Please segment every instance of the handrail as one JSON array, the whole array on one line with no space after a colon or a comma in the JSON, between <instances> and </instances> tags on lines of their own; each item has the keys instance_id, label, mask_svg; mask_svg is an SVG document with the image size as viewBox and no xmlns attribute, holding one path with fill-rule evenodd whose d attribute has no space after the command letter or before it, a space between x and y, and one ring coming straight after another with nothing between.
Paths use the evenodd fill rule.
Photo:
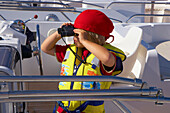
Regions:
<instances>
[{"instance_id":1,"label":"handrail","mask_svg":"<svg viewBox=\"0 0 170 113\"><path fill-rule=\"evenodd\" d=\"M52 4L61 5L65 6L63 5L67 5L69 4L65 4L60 2L44 2L40 1L42 2L38 1L13 1L5 0L1 0L0 2L4 3L2 4L7 3L7 4L14 3L12 4L16 3L14 4L20 4L21 6L21 3L30 4L28 3L41 4Z\"/></svg>"},{"instance_id":2,"label":"handrail","mask_svg":"<svg viewBox=\"0 0 170 113\"><path fill-rule=\"evenodd\" d=\"M68 8L60 7L34 7L20 6L16 6L4 5L0 5L0 9L5 10L15 10L30 11L56 11L54 12L58 11L56 12L61 12L66 19L71 22L72 22L71 19L70 19L62 12L72 12L81 13L81 11L76 11L74 7L66 7Z\"/></svg>"},{"instance_id":3,"label":"handrail","mask_svg":"<svg viewBox=\"0 0 170 113\"><path fill-rule=\"evenodd\" d=\"M0 9L9 10L21 10L32 11L36 11L34 10L39 11L72 11L76 10L72 7L66 7L68 8L60 7L38 7L40 6L35 7L21 6L17 6L5 5L1 5L0 3ZM76 11L79 12L81 11Z\"/></svg>"},{"instance_id":4,"label":"handrail","mask_svg":"<svg viewBox=\"0 0 170 113\"><path fill-rule=\"evenodd\" d=\"M101 8L105 8L104 7L96 4L84 2L82 1L78 1L66 0L61 0L63 1L76 3L86 4L89 5Z\"/></svg>"},{"instance_id":5,"label":"handrail","mask_svg":"<svg viewBox=\"0 0 170 113\"><path fill-rule=\"evenodd\" d=\"M131 16L126 20L126 23L128 23L131 19L135 17L139 17L152 16L152 17L155 16L170 16L170 14L135 14Z\"/></svg>"},{"instance_id":6,"label":"handrail","mask_svg":"<svg viewBox=\"0 0 170 113\"><path fill-rule=\"evenodd\" d=\"M61 13L69 22L73 22L72 21L65 13L61 11Z\"/></svg>"},{"instance_id":7,"label":"handrail","mask_svg":"<svg viewBox=\"0 0 170 113\"><path fill-rule=\"evenodd\" d=\"M33 7L24 6L18 5L20 6L13 5L9 4L11 5L2 4L0 3L0 9L5 10L15 10L30 11L54 11L61 12L64 17L70 22L72 22L72 20L63 13L66 12L71 12L80 13L83 11L78 11L73 7L39 7L41 6ZM61 3L50 2L46 2L30 1L11 1L10 2L14 3L39 3L46 4L44 3L54 4L52 3L61 5L65 6L69 6L68 5ZM117 19L111 18L109 17L110 19L117 22L122 23L122 21ZM69 1L71 2L83 3L85 2L76 1ZM0 2L2 2L5 1L5 2L9 2L4 0ZM69 2L68 0L64 0L62 1L67 1ZM90 3L86 3L84 4L88 4ZM103 6L102 8L104 8Z\"/></svg>"},{"instance_id":8,"label":"handrail","mask_svg":"<svg viewBox=\"0 0 170 113\"><path fill-rule=\"evenodd\" d=\"M10 3L8 2L15 3L24 3L28 4L29 3L42 4L55 4L59 5L68 6L68 4L65 4L61 2L46 2L42 1L44 2L40 1L13 1L4 0L0 1L1 2L5 2ZM99 5L85 2L81 1L77 1L65 0L61 0L67 2L78 3L85 4L97 7L101 8L105 8L104 7Z\"/></svg>"},{"instance_id":9,"label":"handrail","mask_svg":"<svg viewBox=\"0 0 170 113\"><path fill-rule=\"evenodd\" d=\"M45 91L47 90L35 91L16 91L0 92L0 103L5 102L23 102L52 101L65 101L76 100L80 101L87 100L95 101L102 100L110 101L111 100L130 101L138 101L151 102L155 102L156 104L169 103L170 103L170 98L162 96L162 93L160 89L152 88L152 87L148 89L136 89L130 88L132 89L109 89L89 90L55 90L49 91L51 90ZM141 80L137 80L126 78L110 76L0 76L0 82L24 82L28 81L32 82L43 81L71 81L101 81L116 82L132 84L137 84L134 86L141 86L142 83Z\"/></svg>"},{"instance_id":10,"label":"handrail","mask_svg":"<svg viewBox=\"0 0 170 113\"><path fill-rule=\"evenodd\" d=\"M74 9L76 8L70 7L65 8L61 7L34 7L20 6L10 6L0 5L0 9L9 10L17 10L32 11L50 11L61 12L66 19L71 22L73 21L67 17L63 12L71 12L80 13L83 11L78 11ZM111 18L109 16L109 20L110 19L117 22L122 23L122 21L117 19Z\"/></svg>"},{"instance_id":11,"label":"handrail","mask_svg":"<svg viewBox=\"0 0 170 113\"><path fill-rule=\"evenodd\" d=\"M163 2L165 1L153 1L155 2L151 1L139 1L141 2L137 1L115 1L110 3L104 8L108 9L111 5L116 4L161 4L170 5L170 2L165 2L167 1Z\"/></svg>"},{"instance_id":12,"label":"handrail","mask_svg":"<svg viewBox=\"0 0 170 113\"><path fill-rule=\"evenodd\" d=\"M72 21L65 13L61 11L61 13L69 22L73 22ZM62 0L59 0L61 4L62 2L63 4ZM67 6L64 6L67 7L68 6L69 8L70 6L71 5L67 5ZM75 7L74 10L76 10Z\"/></svg>"},{"instance_id":13,"label":"handrail","mask_svg":"<svg viewBox=\"0 0 170 113\"><path fill-rule=\"evenodd\" d=\"M113 100L112 102L124 113L131 113L131 112L124 104L117 100Z\"/></svg>"},{"instance_id":14,"label":"handrail","mask_svg":"<svg viewBox=\"0 0 170 113\"><path fill-rule=\"evenodd\" d=\"M109 19L120 23L123 23L123 21L116 19L110 18L109 16Z\"/></svg>"},{"instance_id":15,"label":"handrail","mask_svg":"<svg viewBox=\"0 0 170 113\"><path fill-rule=\"evenodd\" d=\"M67 2L78 3L90 5L95 6L101 8L108 8L113 4L162 4L169 5L170 3L170 2L162 1L153 1L155 2L151 1L114 1L110 3L105 7L95 4L81 1L77 1L67 0L61 0ZM48 2L44 1L46 2L42 1L15 1L1 0L1 2L14 3L27 3L28 5L28 3L43 4L54 4L66 6L69 5L61 2Z\"/></svg>"},{"instance_id":16,"label":"handrail","mask_svg":"<svg viewBox=\"0 0 170 113\"><path fill-rule=\"evenodd\" d=\"M169 97L153 96L141 96L131 95L127 96L117 95L108 95L110 96L106 95L96 96L92 95L92 96L87 95L81 96L71 96L67 95L69 96L57 96L59 97L54 96L50 97L52 96L46 97L30 97L26 98L28 97L12 98L4 98L0 99L0 103L7 102L41 102L52 101L50 102L59 101L68 101L72 100L77 101L84 101L86 100L95 101L103 100L108 101L113 100L117 99L115 100L126 101L134 101L151 102L155 102L156 104L169 103L170 103L170 99Z\"/></svg>"},{"instance_id":17,"label":"handrail","mask_svg":"<svg viewBox=\"0 0 170 113\"><path fill-rule=\"evenodd\" d=\"M45 90L35 90L29 91L31 90L27 91L12 91L4 92L0 92L0 99L11 98L23 97L27 98L32 97L45 97L50 96L50 97L54 96L58 97L63 96L65 97L70 96L101 96L105 95L106 96L113 95L111 96L116 95L120 95L125 96L130 95L134 95L143 96L141 95L147 96L145 95L150 96L155 96L157 95L159 90L157 89L103 89L99 90L68 90L70 91L66 90L51 90L53 91Z\"/></svg>"},{"instance_id":18,"label":"handrail","mask_svg":"<svg viewBox=\"0 0 170 113\"><path fill-rule=\"evenodd\" d=\"M63 11L67 11L74 10L76 9L73 7L71 7L67 4L65 4L61 2L48 2L32 1L4 1L6 0L0 2L8 3L8 4L9 5L4 4L0 4L0 9L16 10L21 10L34 11L36 9L38 11L60 11L65 18L71 22L72 22L64 13ZM35 7L22 6L20 3L25 3L29 4L27 3L42 4L55 4L65 6L64 8L62 7L43 7L39 6ZM9 3L18 3L18 6L17 6L14 4L13 5L9 4ZM70 7L67 7L68 6Z\"/></svg>"},{"instance_id":19,"label":"handrail","mask_svg":"<svg viewBox=\"0 0 170 113\"><path fill-rule=\"evenodd\" d=\"M160 92L161 90L154 88L151 88L147 89L108 89L90 90L51 90L53 91L48 90L44 90L38 91L40 90L26 91L16 91L0 92L0 103L5 102L27 102L46 101L59 101L78 100L80 101L85 100L108 100L112 99L114 102L115 98L116 100L135 101L145 101L149 102L162 103L162 102L166 103L170 103L170 98L166 97L163 97Z\"/></svg>"},{"instance_id":20,"label":"handrail","mask_svg":"<svg viewBox=\"0 0 170 113\"><path fill-rule=\"evenodd\" d=\"M1 14L0 16L1 18L6 21L6 20Z\"/></svg>"},{"instance_id":21,"label":"handrail","mask_svg":"<svg viewBox=\"0 0 170 113\"><path fill-rule=\"evenodd\" d=\"M22 82L20 81L25 82L53 82L66 81L64 82L72 81L76 81L74 82L80 81L84 82L85 81L94 81L99 82L99 81L103 82L101 81L112 82L118 82L120 83L133 85L139 87L141 87L146 83L141 81L143 80L139 79L133 79L120 77L114 76L0 76L0 82Z\"/></svg>"},{"instance_id":22,"label":"handrail","mask_svg":"<svg viewBox=\"0 0 170 113\"><path fill-rule=\"evenodd\" d=\"M38 59L40 71L40 74L42 77L43 73L42 62L41 53L41 49L40 36L39 24L37 24L36 28L37 34L37 38L36 42L37 40L38 53Z\"/></svg>"}]
</instances>

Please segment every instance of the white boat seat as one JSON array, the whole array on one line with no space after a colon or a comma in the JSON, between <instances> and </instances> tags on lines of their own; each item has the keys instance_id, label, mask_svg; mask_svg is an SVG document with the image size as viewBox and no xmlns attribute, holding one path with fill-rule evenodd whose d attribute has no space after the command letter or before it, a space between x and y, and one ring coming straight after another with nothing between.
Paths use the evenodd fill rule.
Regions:
<instances>
[{"instance_id":1,"label":"white boat seat","mask_svg":"<svg viewBox=\"0 0 170 113\"><path fill-rule=\"evenodd\" d=\"M170 41L165 41L167 42L163 42L156 46L156 49L159 54L167 60L170 61L170 50L169 52L170 45Z\"/></svg>"},{"instance_id":2,"label":"white boat seat","mask_svg":"<svg viewBox=\"0 0 170 113\"><path fill-rule=\"evenodd\" d=\"M159 55L160 67L160 71L162 79L170 79L169 71L170 69L170 62L169 64L170 58L170 50L169 52L170 45L170 41L167 41L160 43L155 47L156 49L156 50L160 56Z\"/></svg>"},{"instance_id":3,"label":"white boat seat","mask_svg":"<svg viewBox=\"0 0 170 113\"><path fill-rule=\"evenodd\" d=\"M139 48L140 42L141 44L142 34L142 29L137 27L133 27L131 28L130 28L128 32L124 38L122 39L121 40L119 43L111 43L112 45L119 48L124 51L127 56L126 60L123 63L124 68L122 73L119 75L122 77L134 78L134 76L131 72L134 65L136 61ZM116 38L118 38L117 36Z\"/></svg>"}]
</instances>

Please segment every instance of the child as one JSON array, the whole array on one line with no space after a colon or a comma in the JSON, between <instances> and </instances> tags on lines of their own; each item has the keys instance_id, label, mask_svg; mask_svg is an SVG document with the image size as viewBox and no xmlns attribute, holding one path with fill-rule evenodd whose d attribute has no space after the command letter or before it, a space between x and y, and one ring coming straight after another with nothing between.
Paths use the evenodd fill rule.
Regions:
<instances>
[{"instance_id":1,"label":"child","mask_svg":"<svg viewBox=\"0 0 170 113\"><path fill-rule=\"evenodd\" d=\"M42 50L46 53L57 57L58 61L62 63L61 72L61 76L90 76L115 75L120 74L123 68L122 65L122 61L124 61L126 56L124 54L121 50L106 43L106 39L110 37L110 33L112 32L114 28L113 24L107 16L103 13L97 10L85 10L75 19L74 25L70 23L65 23L61 26L74 26L74 33L76 34L73 39L74 40L74 44L67 46L60 46L55 44L63 37L57 31L51 35L45 40L41 46ZM104 101L58 101L59 107L56 113L104 113ZM69 90L98 89L109 89L111 82L59 82L59 90Z\"/></svg>"}]
</instances>

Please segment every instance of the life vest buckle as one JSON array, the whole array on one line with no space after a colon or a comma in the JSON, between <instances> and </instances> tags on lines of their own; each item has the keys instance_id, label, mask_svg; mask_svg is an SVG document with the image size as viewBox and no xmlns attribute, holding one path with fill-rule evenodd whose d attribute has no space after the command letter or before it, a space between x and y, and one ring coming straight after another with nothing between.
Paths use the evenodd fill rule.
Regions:
<instances>
[{"instance_id":1,"label":"life vest buckle","mask_svg":"<svg viewBox=\"0 0 170 113\"><path fill-rule=\"evenodd\" d=\"M76 110L76 113L81 113L80 110Z\"/></svg>"},{"instance_id":2,"label":"life vest buckle","mask_svg":"<svg viewBox=\"0 0 170 113\"><path fill-rule=\"evenodd\" d=\"M92 63L92 67L94 70L97 66L93 64Z\"/></svg>"}]
</instances>

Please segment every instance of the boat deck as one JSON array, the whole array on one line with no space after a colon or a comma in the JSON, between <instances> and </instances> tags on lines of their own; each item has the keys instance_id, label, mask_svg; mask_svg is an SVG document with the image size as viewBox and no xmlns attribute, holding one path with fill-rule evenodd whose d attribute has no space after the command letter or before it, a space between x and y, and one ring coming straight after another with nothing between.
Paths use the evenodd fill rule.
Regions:
<instances>
[{"instance_id":1,"label":"boat deck","mask_svg":"<svg viewBox=\"0 0 170 113\"><path fill-rule=\"evenodd\" d=\"M28 107L28 110L26 110L30 112L28 113L52 113L55 105L57 103L55 102L29 102L27 103ZM56 90L58 85L58 83L56 82L28 82L30 83L25 83L25 86L26 90L47 90L45 89L52 90Z\"/></svg>"}]
</instances>

